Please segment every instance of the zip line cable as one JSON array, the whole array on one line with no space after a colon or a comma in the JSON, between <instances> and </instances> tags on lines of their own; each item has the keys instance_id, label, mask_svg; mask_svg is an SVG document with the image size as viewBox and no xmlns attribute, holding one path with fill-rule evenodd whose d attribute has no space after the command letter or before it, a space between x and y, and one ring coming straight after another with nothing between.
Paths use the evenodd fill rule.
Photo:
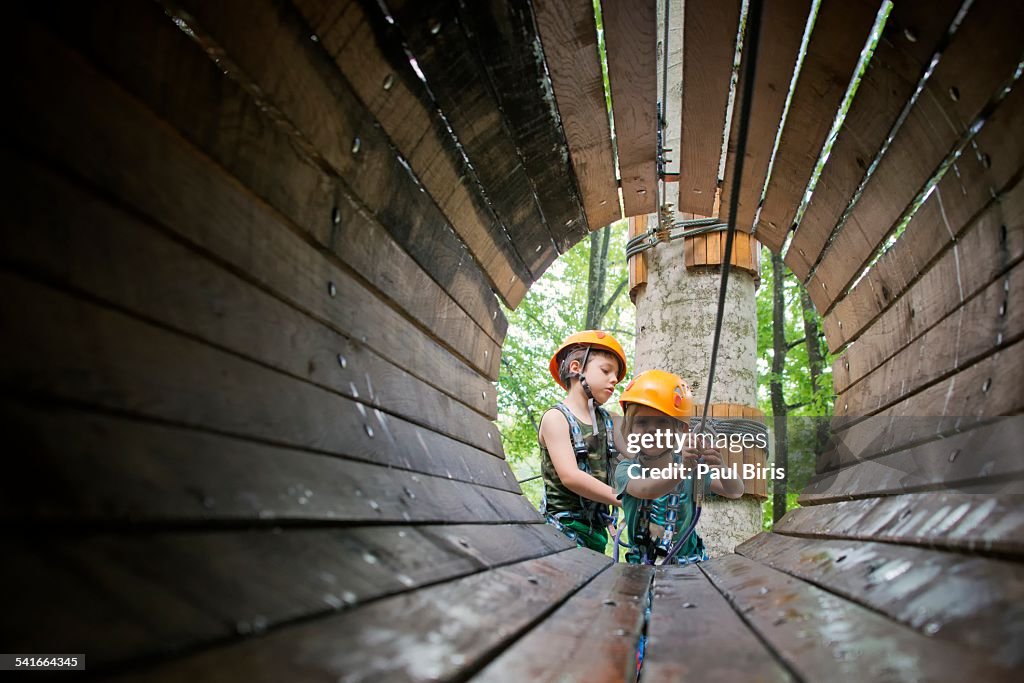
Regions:
<instances>
[{"instance_id":1,"label":"zip line cable","mask_svg":"<svg viewBox=\"0 0 1024 683\"><path fill-rule=\"evenodd\" d=\"M750 57L744 62L743 85L737 147L729 207L729 215L721 274L721 278L707 388L700 425L698 433L704 430L711 398L723 322L728 279L730 271L735 228L749 128L751 107L760 36L762 10L763 0L750 0L747 17L749 42L744 49Z\"/></svg>"}]
</instances>

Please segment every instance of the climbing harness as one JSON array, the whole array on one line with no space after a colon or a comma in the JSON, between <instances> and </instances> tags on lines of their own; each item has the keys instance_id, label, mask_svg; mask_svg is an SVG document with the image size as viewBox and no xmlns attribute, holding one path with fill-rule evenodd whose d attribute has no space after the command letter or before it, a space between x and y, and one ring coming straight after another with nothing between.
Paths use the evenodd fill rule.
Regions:
<instances>
[{"instance_id":1,"label":"climbing harness","mask_svg":"<svg viewBox=\"0 0 1024 683\"><path fill-rule=\"evenodd\" d=\"M571 539L579 542L579 535L564 523L568 521L579 521L594 527L598 521L601 527L614 523L618 514L608 514L605 506L595 501L579 496L581 512L569 511L554 513L547 513L546 493L542 498L541 512L550 523ZM559 403L554 406L568 421L571 441L578 468L585 473L593 475L589 460L589 450L578 420L564 403ZM602 407L596 407L596 417L604 423L606 446L606 484L612 470L612 464L618 461L619 455L613 439L614 428L610 415ZM592 424L596 437L598 423L596 419Z\"/></svg>"}]
</instances>

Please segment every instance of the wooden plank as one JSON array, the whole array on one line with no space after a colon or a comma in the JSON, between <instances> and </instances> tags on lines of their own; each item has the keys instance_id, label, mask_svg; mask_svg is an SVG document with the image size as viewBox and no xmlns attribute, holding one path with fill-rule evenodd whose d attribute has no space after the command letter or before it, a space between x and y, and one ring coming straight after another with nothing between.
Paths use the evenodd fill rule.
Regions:
<instances>
[{"instance_id":1,"label":"wooden plank","mask_svg":"<svg viewBox=\"0 0 1024 683\"><path fill-rule=\"evenodd\" d=\"M931 314L933 303L922 309L923 301L910 305L907 297L899 297L921 275L932 283L923 287L934 288L955 281L967 297L1024 254L1024 187L1020 182L1024 167L1024 138L1016 133L1016 125L1024 111L1024 87L1016 87L972 142L978 149L963 155L914 216L904 233L907 239L898 239L866 275L824 319L824 328L832 351L856 339L877 316L891 307L901 310L885 317L902 316L906 322L910 307ZM909 328L920 330L915 315ZM938 265L929 266L937 256L941 258ZM906 338L896 333L895 339Z\"/></svg>"},{"instance_id":2,"label":"wooden plank","mask_svg":"<svg viewBox=\"0 0 1024 683\"><path fill-rule=\"evenodd\" d=\"M850 336L857 335L856 339L833 364L834 385L838 392L844 391L897 352L900 348L913 342L960 306L961 296L969 302L986 293L996 282L1005 284L1010 275L1004 268L1017 269L1024 254L1024 183L987 209L972 226L965 231L896 301L859 334L857 317L846 317ZM854 309L840 302L830 315L842 316ZM884 305L882 300L893 295L888 289L876 304ZM1001 298L990 313L1000 314ZM1004 316L1010 306L1008 293L1004 292L1007 308L1002 309ZM856 310L870 316L870 310L857 306ZM994 336L986 341L991 344L997 341ZM955 282L956 288L945 289ZM833 327L840 334L845 330Z\"/></svg>"},{"instance_id":3,"label":"wooden plank","mask_svg":"<svg viewBox=\"0 0 1024 683\"><path fill-rule=\"evenodd\" d=\"M3 385L20 395L41 395L151 419L328 454L338 454L372 462L447 473L449 459L496 457L463 443L297 379L182 335L41 285L3 273L0 278L9 295L0 305L4 352L0 367Z\"/></svg>"},{"instance_id":4,"label":"wooden plank","mask_svg":"<svg viewBox=\"0 0 1024 683\"><path fill-rule=\"evenodd\" d=\"M737 230L752 232L754 215L759 205L775 140L811 7L809 0L786 0L765 4L762 15L761 36L751 108L743 177L739 179L740 187L740 201L736 218ZM744 64L741 64L724 170L719 216L722 221L728 221L734 175L736 148L739 131ZM749 50L744 50L743 59L750 59Z\"/></svg>"},{"instance_id":5,"label":"wooden plank","mask_svg":"<svg viewBox=\"0 0 1024 683\"><path fill-rule=\"evenodd\" d=\"M553 90L590 230L596 230L621 218L610 129L599 54L593 5L590 0L536 0L533 6Z\"/></svg>"},{"instance_id":6,"label":"wooden plank","mask_svg":"<svg viewBox=\"0 0 1024 683\"><path fill-rule=\"evenodd\" d=\"M788 112L766 192L756 231L758 238L772 250L778 252L782 247L841 104L849 83L855 74L861 51L869 38L881 3L876 0L848 0L841 2L824 2L820 6ZM742 210L738 217L738 224L752 224L764 181L764 173L760 184L745 189L741 196Z\"/></svg>"},{"instance_id":7,"label":"wooden plank","mask_svg":"<svg viewBox=\"0 0 1024 683\"><path fill-rule=\"evenodd\" d=\"M1021 637L1024 590L1024 568L1016 563L874 542L798 539L777 534L761 533L737 547L737 553L881 613L929 636L968 648L999 665L1013 667L1024 665L1024 652L1016 645Z\"/></svg>"},{"instance_id":8,"label":"wooden plank","mask_svg":"<svg viewBox=\"0 0 1024 683\"><path fill-rule=\"evenodd\" d=\"M171 14L184 20L200 40L216 45L236 69L228 72L245 87L257 89L310 143L324 162L352 183L367 204L382 212L391 209L389 217L380 216L381 223L409 221L409 206L390 207L390 184L410 181L408 171L394 154L390 141L345 82L338 78L337 69L321 46L309 38L309 28L294 8L269 3L205 3L189 1L167 6ZM453 228L473 254L497 290L511 307L517 304L532 278L480 196L460 172L454 184L435 184L436 178L421 167L412 167ZM384 176L374 172L379 165L390 170ZM458 156L447 162L460 167ZM265 47L274 45L273 59ZM445 132L435 127L435 135L443 136ZM453 151L447 140L443 146Z\"/></svg>"},{"instance_id":9,"label":"wooden plank","mask_svg":"<svg viewBox=\"0 0 1024 683\"><path fill-rule=\"evenodd\" d=\"M708 264L720 264L723 262L724 250L724 234L719 231L708 233L705 236L707 260Z\"/></svg>"},{"instance_id":10,"label":"wooden plank","mask_svg":"<svg viewBox=\"0 0 1024 683\"><path fill-rule=\"evenodd\" d=\"M319 322L208 260L120 208L87 193L30 160L0 153L0 158L22 169L9 188L20 199L6 216L10 229L0 231L0 249L3 261L156 322L365 404L370 409L379 408L497 455L498 432L490 420L421 381ZM244 315L225 315L225 311L245 311Z\"/></svg>"},{"instance_id":11,"label":"wooden plank","mask_svg":"<svg viewBox=\"0 0 1024 683\"><path fill-rule=\"evenodd\" d=\"M742 612L747 623L800 680L886 681L912 679L959 681L969 677L990 677L996 680L1010 680L1010 669L998 666L981 653L943 641L938 641L896 623L874 611L738 555L729 555L699 565L717 588L728 596L735 609Z\"/></svg>"},{"instance_id":12,"label":"wooden plank","mask_svg":"<svg viewBox=\"0 0 1024 683\"><path fill-rule=\"evenodd\" d=\"M635 303L639 286L647 284L647 256L645 251L627 259L629 282L629 297ZM627 240L630 240L646 232L649 218L645 215L628 218Z\"/></svg>"},{"instance_id":13,"label":"wooden plank","mask_svg":"<svg viewBox=\"0 0 1024 683\"><path fill-rule=\"evenodd\" d=\"M686 680L697 678L713 683L722 683L745 679L761 681L793 681L794 677L761 642L708 579L696 566L658 568L654 583L654 596L643 665L643 676L649 680Z\"/></svg>"},{"instance_id":14,"label":"wooden plank","mask_svg":"<svg viewBox=\"0 0 1024 683\"><path fill-rule=\"evenodd\" d=\"M861 421L844 420L835 427L839 444L838 452L844 461L866 459L901 449L912 444L971 429L997 416L1017 414L1024 406L1024 395L1020 391L1020 382L1024 374L1024 339L997 352L914 395ZM837 461L826 461L827 468L837 467ZM849 406L844 402L841 407L847 412Z\"/></svg>"},{"instance_id":15,"label":"wooden plank","mask_svg":"<svg viewBox=\"0 0 1024 683\"><path fill-rule=\"evenodd\" d=\"M75 6L45 21L93 60L253 191L385 292L420 278L415 262L455 299L500 344L507 326L491 288L459 239L448 230L446 218L423 193L389 148L371 148L379 135L361 141L362 162L380 158L374 173L378 178L390 174L392 181L387 186L392 202L417 213L401 218L393 206L364 204L356 189L365 176L339 178L305 138L270 114L275 110L224 73L195 42L168 20L166 13L156 4L124 7L108 2L83 7ZM186 72L189 87L169 91L165 84L181 78ZM381 187L376 187L370 200L380 200ZM423 233L435 236L432 240L422 239ZM399 278L395 272L410 272Z\"/></svg>"},{"instance_id":16,"label":"wooden plank","mask_svg":"<svg viewBox=\"0 0 1024 683\"><path fill-rule=\"evenodd\" d=\"M0 571L4 578L3 598L9 617L0 628L5 643L34 651L45 644L88 653L91 671L132 660L168 656L208 644L260 634L291 622L349 609L372 600L565 549L572 544L549 525L496 526L469 525L384 527L198 532L163 532L148 536L103 534L86 538L6 537L7 545L14 551Z\"/></svg>"},{"instance_id":17,"label":"wooden plank","mask_svg":"<svg viewBox=\"0 0 1024 683\"><path fill-rule=\"evenodd\" d=\"M801 281L805 280L873 159L877 156L901 110L910 98L933 56L947 38L947 32L962 4L962 0L910 0L894 4L875 50L860 83L801 222L785 255L785 262ZM787 228L792 219L774 224L769 211L763 211L757 230L779 231Z\"/></svg>"},{"instance_id":18,"label":"wooden plank","mask_svg":"<svg viewBox=\"0 0 1024 683\"><path fill-rule=\"evenodd\" d=\"M982 496L963 493L932 492L881 497L796 508L790 511L773 527L773 531L789 535L823 538L838 538L895 543L981 553L990 553L1024 558L1024 513L1019 504L1019 495L994 494Z\"/></svg>"},{"instance_id":19,"label":"wooden plank","mask_svg":"<svg viewBox=\"0 0 1024 683\"><path fill-rule=\"evenodd\" d=\"M968 488L980 493L980 486L987 483L993 492L1024 491L1024 486L1017 481L1024 473L1024 464L1019 456L1019 444L1024 435L1024 421L1019 417L1003 417L993 424L925 443L884 456L852 463L840 458L839 464L852 465L836 471L815 475L801 493L802 504L815 504L873 496L946 489L950 491Z\"/></svg>"},{"instance_id":20,"label":"wooden plank","mask_svg":"<svg viewBox=\"0 0 1024 683\"><path fill-rule=\"evenodd\" d=\"M556 107L552 107L550 85L542 51L535 49L539 42L533 11L527 0L489 0L485 2L461 3L459 18L482 60L505 121L517 145L522 162L531 181L541 209L559 252L564 253L587 234L587 228L576 180L568 167L569 152Z\"/></svg>"},{"instance_id":21,"label":"wooden plank","mask_svg":"<svg viewBox=\"0 0 1024 683\"><path fill-rule=\"evenodd\" d=\"M680 147L674 156L679 159L679 202L677 210L709 216L714 215L715 196L718 189L718 171L725 126L730 82L735 54L741 2L737 1L691 0L683 4L683 79Z\"/></svg>"},{"instance_id":22,"label":"wooden plank","mask_svg":"<svg viewBox=\"0 0 1024 683\"><path fill-rule=\"evenodd\" d=\"M558 254L516 146L508 130L480 59L458 19L458 4L452 0L427 4L397 0L387 4L387 13L398 30L390 30L383 11L373 3L364 3L368 16L359 17L373 26L377 41L388 44L381 49L397 56L402 54L403 46L409 51L429 86L417 83L425 95L427 88L451 129L458 144L468 157L467 174L481 184L483 194L498 220L497 228L507 232L516 251L534 279L538 278L554 260ZM345 73L363 74L361 51L338 56L338 64ZM371 77L371 91L376 95L382 81Z\"/></svg>"},{"instance_id":23,"label":"wooden plank","mask_svg":"<svg viewBox=\"0 0 1024 683\"><path fill-rule=\"evenodd\" d=\"M697 235L689 239L692 239L694 244L694 265L699 266L705 266L708 264L707 253L707 235Z\"/></svg>"},{"instance_id":24,"label":"wooden plank","mask_svg":"<svg viewBox=\"0 0 1024 683\"><path fill-rule=\"evenodd\" d=\"M496 522L507 520L534 522L541 518L520 493L513 476L503 461L423 448L414 436L419 452L384 449L354 458L300 450L57 405L36 406L4 401L7 412L2 424L9 430L13 451L21 456L11 466L12 476L4 479L0 515L7 521L86 524L143 523L154 524L220 522L271 524L277 520L304 521L360 520L367 522L437 521Z\"/></svg>"},{"instance_id":25,"label":"wooden plank","mask_svg":"<svg viewBox=\"0 0 1024 683\"><path fill-rule=\"evenodd\" d=\"M222 680L226 670L234 676L254 681L302 680L307 681L335 681L345 676L350 680L446 680L466 677L609 565L610 559L584 549L576 549L514 564L381 600L334 615L153 667L138 670L132 678L149 681Z\"/></svg>"},{"instance_id":26,"label":"wooden plank","mask_svg":"<svg viewBox=\"0 0 1024 683\"><path fill-rule=\"evenodd\" d=\"M31 50L31 54L47 56L47 63L27 59L19 65L16 94L25 107L15 113L27 140L39 147L40 153L70 165L70 170L121 199L188 242L222 260L230 268L353 339L484 414L492 413L487 396L494 393L490 383L401 316L292 230L290 224L254 198L146 110L43 33L28 31L36 45L47 45L47 50ZM69 79L58 88L35 88L32 84L52 79L56 74ZM481 362L490 367L493 355L487 347L480 349ZM68 100L80 103L73 109L67 106Z\"/></svg>"},{"instance_id":27,"label":"wooden plank","mask_svg":"<svg viewBox=\"0 0 1024 683\"><path fill-rule=\"evenodd\" d=\"M656 213L657 153L657 87L657 3L653 0L606 0L601 5L607 56L607 64L615 125L616 147L625 217Z\"/></svg>"},{"instance_id":28,"label":"wooden plank","mask_svg":"<svg viewBox=\"0 0 1024 683\"><path fill-rule=\"evenodd\" d=\"M986 355L1010 345L1024 336L1024 301L1016 294L1024 291L1024 265L1019 263L1010 272L1000 277L941 321L838 396L835 415L868 415L887 407ZM947 290L948 295L958 296L954 290ZM964 335L965 328L971 331Z\"/></svg>"},{"instance_id":29,"label":"wooden plank","mask_svg":"<svg viewBox=\"0 0 1024 683\"><path fill-rule=\"evenodd\" d=\"M644 630L648 593L655 568L646 566L615 564L601 573L526 635L504 651L475 677L472 681L572 681L631 680L635 676L637 647ZM592 646L585 656L569 656L584 642Z\"/></svg>"},{"instance_id":30,"label":"wooden plank","mask_svg":"<svg viewBox=\"0 0 1024 683\"><path fill-rule=\"evenodd\" d=\"M952 42L944 52L922 96L917 102L847 218L813 274L820 286L810 285L809 292L817 294L819 310L825 311L841 296L920 190L991 100L1014 73L1022 56L1017 33L1011 28L1024 20L1024 7L995 0L980 0L973 4Z\"/></svg>"}]
</instances>

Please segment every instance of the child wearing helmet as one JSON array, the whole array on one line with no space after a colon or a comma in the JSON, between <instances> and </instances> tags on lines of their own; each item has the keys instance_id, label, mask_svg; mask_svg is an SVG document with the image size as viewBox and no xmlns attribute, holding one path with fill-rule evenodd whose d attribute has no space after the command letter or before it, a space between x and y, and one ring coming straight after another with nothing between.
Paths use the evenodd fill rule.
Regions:
<instances>
[{"instance_id":1,"label":"child wearing helmet","mask_svg":"<svg viewBox=\"0 0 1024 683\"><path fill-rule=\"evenodd\" d=\"M609 506L617 508L620 504L611 485L611 475L619 458L614 435L615 429L608 413L600 406L610 399L615 387L626 373L626 359L622 346L610 335L598 329L571 334L554 353L549 363L550 374L567 393L566 399L543 414L538 435L541 457L541 468L544 485L544 503L541 510L550 523L581 545L603 553L609 539L605 528L610 521Z\"/></svg>"},{"instance_id":2,"label":"child wearing helmet","mask_svg":"<svg viewBox=\"0 0 1024 683\"><path fill-rule=\"evenodd\" d=\"M620 461L615 473L616 494L621 499L629 532L630 547L626 555L627 562L653 564L669 555L672 548L682 542L669 563L684 563L696 559L707 559L703 542L694 529L685 540L681 538L694 521L695 466L701 457L712 471L724 465L717 449L686 448L684 439L690 430L688 418L694 414L693 398L687 384L675 374L661 370L648 370L636 376L619 399L624 411L623 432L632 458ZM728 498L739 498L743 493L743 482L739 479L703 477L703 495L709 491ZM673 475L667 478L655 477L652 473L656 471ZM652 438L660 433L665 439ZM667 470L673 463L678 466Z\"/></svg>"}]
</instances>

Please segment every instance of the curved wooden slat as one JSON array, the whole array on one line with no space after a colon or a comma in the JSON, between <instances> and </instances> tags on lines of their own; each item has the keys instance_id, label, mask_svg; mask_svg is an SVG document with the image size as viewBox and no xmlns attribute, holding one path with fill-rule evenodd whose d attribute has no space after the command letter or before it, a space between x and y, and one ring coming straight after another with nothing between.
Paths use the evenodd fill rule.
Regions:
<instances>
[{"instance_id":1,"label":"curved wooden slat","mask_svg":"<svg viewBox=\"0 0 1024 683\"><path fill-rule=\"evenodd\" d=\"M984 653L996 663L1008 667L1020 667L1024 662L1024 653L1017 647L1024 619L1024 567L1016 563L883 543L835 540L800 539L776 534L761 533L737 547L737 553L884 614L926 635L971 649L974 653Z\"/></svg>"}]
</instances>

